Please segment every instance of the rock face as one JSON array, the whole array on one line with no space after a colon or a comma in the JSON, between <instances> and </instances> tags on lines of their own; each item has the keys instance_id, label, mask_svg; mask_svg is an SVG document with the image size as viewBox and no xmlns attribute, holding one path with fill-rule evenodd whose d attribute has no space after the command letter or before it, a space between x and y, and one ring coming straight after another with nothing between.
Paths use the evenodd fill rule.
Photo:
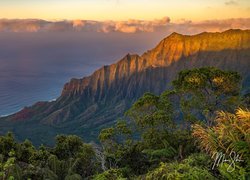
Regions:
<instances>
[{"instance_id":1,"label":"rock face","mask_svg":"<svg viewBox=\"0 0 250 180\"><path fill-rule=\"evenodd\" d=\"M125 112L126 109L137 99L146 92L152 92L158 94L162 92L170 86L169 82L174 79L178 72L184 69L188 69L207 66L213 66L227 70L232 70L240 72L245 79L244 86L249 88L250 84L250 30L229 30L221 33L204 33L193 36L188 36L174 33L164 39L153 49L146 52L141 56L128 54L118 62L109 66L105 66L96 71L90 76L79 79L73 79L64 86L61 96L55 102L48 102L38 103L15 114L5 118L0 121L0 126L3 130L2 131L12 130L20 139L29 138L37 144L51 142L49 141L56 133L67 133L79 135L88 140L96 139L99 129L112 123Z\"/></svg>"}]
</instances>

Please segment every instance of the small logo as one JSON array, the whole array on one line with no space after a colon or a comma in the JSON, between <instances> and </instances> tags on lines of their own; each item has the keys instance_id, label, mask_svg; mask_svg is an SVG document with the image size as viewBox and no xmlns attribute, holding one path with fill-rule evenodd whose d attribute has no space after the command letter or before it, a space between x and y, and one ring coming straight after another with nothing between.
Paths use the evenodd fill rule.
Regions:
<instances>
[{"instance_id":1,"label":"small logo","mask_svg":"<svg viewBox=\"0 0 250 180\"><path fill-rule=\"evenodd\" d=\"M212 169L213 171L215 167L219 167L219 166L224 164L225 163L229 164L229 166L227 168L227 172L232 172L234 171L236 166L236 162L242 162L245 160L240 159L240 155L235 152L236 151L231 151L228 157L223 153L221 152L217 152L213 154L212 158L216 159L215 160L212 167Z\"/></svg>"}]
</instances>

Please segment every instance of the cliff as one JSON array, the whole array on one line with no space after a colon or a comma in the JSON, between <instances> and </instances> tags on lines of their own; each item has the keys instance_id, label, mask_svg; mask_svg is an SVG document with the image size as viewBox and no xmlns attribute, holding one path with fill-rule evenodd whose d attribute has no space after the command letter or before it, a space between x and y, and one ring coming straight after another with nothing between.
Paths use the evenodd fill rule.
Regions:
<instances>
[{"instance_id":1,"label":"cliff","mask_svg":"<svg viewBox=\"0 0 250 180\"><path fill-rule=\"evenodd\" d=\"M0 126L7 130L11 129L22 138L30 137L39 142L44 142L46 138L57 133L72 133L80 135L89 140L95 138L99 129L112 123L125 112L126 109L137 99L146 92L160 93L169 87L169 82L174 79L177 74L180 70L208 66L214 66L222 69L238 71L242 74L248 87L250 78L250 30L229 30L221 33L204 33L192 36L188 36L174 33L164 39L153 49L146 52L142 56L128 54L118 62L109 66L105 66L97 70L90 76L79 79L73 79L64 86L61 96L54 102L46 102L36 104L4 119L5 125L1 121ZM22 128L28 128L33 126L37 131L29 130L24 133ZM47 126L51 131L47 136Z\"/></svg>"}]
</instances>

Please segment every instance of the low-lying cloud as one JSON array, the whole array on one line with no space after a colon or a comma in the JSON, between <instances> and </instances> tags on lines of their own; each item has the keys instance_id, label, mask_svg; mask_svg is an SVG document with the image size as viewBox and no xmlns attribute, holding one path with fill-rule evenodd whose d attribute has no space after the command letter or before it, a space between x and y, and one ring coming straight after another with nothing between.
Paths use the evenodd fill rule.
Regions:
<instances>
[{"instance_id":1,"label":"low-lying cloud","mask_svg":"<svg viewBox=\"0 0 250 180\"><path fill-rule=\"evenodd\" d=\"M128 33L151 32L161 31L163 30L168 32L173 31L179 32L183 32L186 34L191 34L203 31L208 31L212 32L217 31L223 31L229 29L250 29L250 18L242 18L219 20L209 20L205 21L195 22L188 20L183 19L172 23L169 17L165 17L161 19L150 20L139 20L133 19L125 21L102 21L80 20L69 20L53 21L49 21L34 19L0 19L0 32L72 32L76 31L81 32L97 32L108 33L115 32Z\"/></svg>"},{"instance_id":2,"label":"low-lying cloud","mask_svg":"<svg viewBox=\"0 0 250 180\"><path fill-rule=\"evenodd\" d=\"M151 21L139 20L134 20L134 19L126 21L101 21L79 20L74 20L70 21L66 20L53 22L54 21L49 21L32 19L16 20L12 20L4 19L0 20L0 31L9 32L42 32L65 31L77 31L98 32L102 32L106 33L113 32L134 33L139 32L154 32L158 28L165 27L170 21L169 17L164 17L164 18Z\"/></svg>"},{"instance_id":3,"label":"low-lying cloud","mask_svg":"<svg viewBox=\"0 0 250 180\"><path fill-rule=\"evenodd\" d=\"M204 31L209 32L221 32L230 29L241 29L245 30L246 29L250 29L250 18L237 18L235 19L214 20L209 20L197 22L188 21L186 20L181 20L183 21L176 24L174 23L169 26L168 31L174 31L185 34L194 34L204 32Z\"/></svg>"}]
</instances>

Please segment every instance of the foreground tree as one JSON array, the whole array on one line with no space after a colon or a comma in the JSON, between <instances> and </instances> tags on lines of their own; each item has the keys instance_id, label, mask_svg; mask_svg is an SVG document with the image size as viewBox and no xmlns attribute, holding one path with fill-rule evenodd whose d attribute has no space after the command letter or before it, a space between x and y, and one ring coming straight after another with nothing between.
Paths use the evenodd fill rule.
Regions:
<instances>
[{"instance_id":1,"label":"foreground tree","mask_svg":"<svg viewBox=\"0 0 250 180\"><path fill-rule=\"evenodd\" d=\"M135 125L137 130L140 135L140 144L142 152L143 152L149 156L152 162L166 161L175 157L181 159L183 159L185 155L183 154L188 154L188 149L190 150L188 146L193 144L191 139L191 135L187 129L183 129L175 122L176 118L175 117L174 104L172 101L173 96L175 96L176 91L165 91L159 96L150 93L146 93L128 110L126 114L132 121ZM194 148L190 147L192 150ZM187 151L184 153L185 149Z\"/></svg>"},{"instance_id":2,"label":"foreground tree","mask_svg":"<svg viewBox=\"0 0 250 180\"><path fill-rule=\"evenodd\" d=\"M241 85L241 76L237 72L227 71L223 71L216 68L210 67L188 70L181 71L178 75L177 79L173 83L174 87L179 94L181 98L181 107L184 119L192 123L202 120L209 126L213 125L213 121L218 110L225 110L231 112L240 105L240 96L239 96Z\"/></svg>"},{"instance_id":3,"label":"foreground tree","mask_svg":"<svg viewBox=\"0 0 250 180\"><path fill-rule=\"evenodd\" d=\"M106 166L109 168L118 168L119 164L121 163L122 159L127 151L131 148L132 144L132 136L131 138L132 131L131 129L125 121L118 121L115 126L108 128L104 129L100 132L99 139L102 144L104 152L104 155L106 159Z\"/></svg>"},{"instance_id":4,"label":"foreground tree","mask_svg":"<svg viewBox=\"0 0 250 180\"><path fill-rule=\"evenodd\" d=\"M56 137L56 144L52 151L54 154L48 159L49 165L50 163L49 169L56 173L57 176L62 177L68 176L71 175L79 175L83 178L89 177L95 173L96 173L97 169L97 164L95 152L92 146L92 145L84 143L80 137L73 135L65 136L67 135L60 135Z\"/></svg>"}]
</instances>

